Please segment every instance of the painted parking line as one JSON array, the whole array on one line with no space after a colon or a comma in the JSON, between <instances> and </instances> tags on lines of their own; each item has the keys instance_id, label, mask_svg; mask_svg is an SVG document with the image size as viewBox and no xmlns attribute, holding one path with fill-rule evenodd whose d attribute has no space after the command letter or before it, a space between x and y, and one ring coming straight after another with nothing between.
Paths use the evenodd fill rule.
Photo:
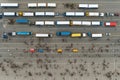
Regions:
<instances>
[{"instance_id":1,"label":"painted parking line","mask_svg":"<svg viewBox=\"0 0 120 80\"><path fill-rule=\"evenodd\" d=\"M108 47L104 48L106 47L102 48L96 48L98 47L94 48L94 50L103 49L110 49L108 50L112 49L116 49L119 50L120 48L106 48ZM4 47L6 48L0 48L0 50L8 49L12 49L15 50L16 48L10 48L12 47L8 48ZM28 48L17 48L19 51L21 49L21 50L25 49L29 49ZM62 47L62 49L72 49L70 48L66 48ZM80 47L76 49L82 50ZM48 48L51 49L57 49L55 48ZM41 48L45 50L47 49L45 48ZM88 50L89 48L85 49L83 50ZM74 48L74 47L73 46L73 48Z\"/></svg>"},{"instance_id":2,"label":"painted parking line","mask_svg":"<svg viewBox=\"0 0 120 80\"><path fill-rule=\"evenodd\" d=\"M84 42L86 43L71 43L74 44L116 44L114 43L105 43L107 42L103 43L104 42L98 43L88 43ZM40 43L41 44L72 44L70 43ZM2 45L7 44L25 44L23 43L0 43L0 44L4 44ZM34 43L34 44L38 44L38 43ZM118 44L120 44L119 42Z\"/></svg>"},{"instance_id":3,"label":"painted parking line","mask_svg":"<svg viewBox=\"0 0 120 80\"><path fill-rule=\"evenodd\" d=\"M113 36L119 37L120 35L110 35Z\"/></svg>"}]
</instances>

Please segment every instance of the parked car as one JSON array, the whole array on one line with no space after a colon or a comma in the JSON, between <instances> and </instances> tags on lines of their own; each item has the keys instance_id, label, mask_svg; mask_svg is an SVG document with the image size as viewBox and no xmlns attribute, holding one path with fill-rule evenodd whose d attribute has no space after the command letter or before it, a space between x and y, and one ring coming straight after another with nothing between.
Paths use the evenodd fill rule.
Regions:
<instances>
[{"instance_id":1,"label":"parked car","mask_svg":"<svg viewBox=\"0 0 120 80\"><path fill-rule=\"evenodd\" d=\"M107 33L109 32L105 33L106 36L110 36L111 34L112 33Z\"/></svg>"},{"instance_id":2,"label":"parked car","mask_svg":"<svg viewBox=\"0 0 120 80\"><path fill-rule=\"evenodd\" d=\"M4 32L2 36L3 39L8 39L8 36L6 32Z\"/></svg>"},{"instance_id":3,"label":"parked car","mask_svg":"<svg viewBox=\"0 0 120 80\"><path fill-rule=\"evenodd\" d=\"M120 16L120 14L118 13L114 13L115 16Z\"/></svg>"},{"instance_id":4,"label":"parked car","mask_svg":"<svg viewBox=\"0 0 120 80\"><path fill-rule=\"evenodd\" d=\"M112 13L106 12L105 15L108 16L119 16L120 14L118 13Z\"/></svg>"},{"instance_id":5,"label":"parked car","mask_svg":"<svg viewBox=\"0 0 120 80\"><path fill-rule=\"evenodd\" d=\"M73 53L78 53L79 50L75 48L73 49L72 50Z\"/></svg>"},{"instance_id":6,"label":"parked car","mask_svg":"<svg viewBox=\"0 0 120 80\"><path fill-rule=\"evenodd\" d=\"M105 14L107 17L112 16L114 16L114 13L112 13L106 12Z\"/></svg>"},{"instance_id":7,"label":"parked car","mask_svg":"<svg viewBox=\"0 0 120 80\"><path fill-rule=\"evenodd\" d=\"M109 13L109 16L115 16L115 14L113 13Z\"/></svg>"},{"instance_id":8,"label":"parked car","mask_svg":"<svg viewBox=\"0 0 120 80\"><path fill-rule=\"evenodd\" d=\"M109 12L106 12L105 15L108 16L109 16Z\"/></svg>"},{"instance_id":9,"label":"parked car","mask_svg":"<svg viewBox=\"0 0 120 80\"><path fill-rule=\"evenodd\" d=\"M58 49L57 50L58 53L62 53L64 51L60 48Z\"/></svg>"}]
</instances>

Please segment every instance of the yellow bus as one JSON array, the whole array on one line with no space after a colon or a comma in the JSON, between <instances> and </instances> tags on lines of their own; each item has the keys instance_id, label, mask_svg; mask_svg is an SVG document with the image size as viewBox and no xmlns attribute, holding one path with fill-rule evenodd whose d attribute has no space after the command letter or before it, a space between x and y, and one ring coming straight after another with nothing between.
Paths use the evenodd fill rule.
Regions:
<instances>
[{"instance_id":1,"label":"yellow bus","mask_svg":"<svg viewBox=\"0 0 120 80\"><path fill-rule=\"evenodd\" d=\"M73 33L72 32L71 37L82 37L82 34L80 33Z\"/></svg>"}]
</instances>

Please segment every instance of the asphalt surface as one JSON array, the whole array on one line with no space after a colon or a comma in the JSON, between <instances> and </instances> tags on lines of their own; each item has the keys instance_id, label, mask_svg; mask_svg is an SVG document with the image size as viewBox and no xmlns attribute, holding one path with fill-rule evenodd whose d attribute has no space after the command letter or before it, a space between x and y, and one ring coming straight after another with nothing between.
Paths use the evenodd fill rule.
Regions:
<instances>
[{"instance_id":1,"label":"asphalt surface","mask_svg":"<svg viewBox=\"0 0 120 80\"><path fill-rule=\"evenodd\" d=\"M59 61L54 64L60 64L62 65L60 66L65 68L66 65L69 69L69 65L67 65L67 59L74 60L72 59L77 59L79 65L80 58L83 58L83 60L88 61L88 67L92 61L96 61L96 63L100 63L103 59L103 58L110 62L111 65L119 65L119 63L115 62L115 59L119 61L120 54L120 18L118 17L78 17L65 17L61 16L59 17L24 17L26 18L33 22L39 20L50 20L54 21L59 20L71 20L92 21L96 20L104 22L109 21L116 21L117 23L117 27L93 26L81 26L83 27L75 26L69 26L71 27L65 26L61 27L55 26L43 26L39 27L34 25L24 24L18 24L16 23L12 24L8 24L8 19L17 19L22 17L4 17L4 18L0 20L0 34L2 35L3 32L22 31L29 31L33 33L33 35L31 36L23 37L25 36L20 36L12 37L10 36L8 40L2 39L2 36L0 39L0 53L1 59L8 58L14 59L12 58L16 56L16 62L29 62L29 60L33 60L33 61L37 58L41 58L46 59L46 55L44 54L47 54L47 58L52 60L56 60ZM22 11L30 11L34 12L43 11L51 11L62 14L63 13L69 11L85 11L83 12L89 11L108 12L120 12L119 7L120 1L118 0L113 0L115 1L109 0L85 0L87 1L81 0L76 0L74 1L75 7L74 9L72 9L64 7L65 2L66 3L73 3L73 0L65 0L63 5L63 1L57 0L47 1L49 0L33 0L35 1L29 0L4 0L0 0L0 2L16 2L20 4L20 7L15 9L9 8L5 9L5 8L0 9L0 12L11 11L15 12ZM64 31L79 32L83 32L87 33L88 32L99 33L103 33L103 37L98 39L91 39L90 37L82 38L61 37L58 37L55 35L57 31ZM56 2L57 4L57 8L49 9L50 8L46 8L38 9L40 8L32 9L28 9L26 4L31 2L37 2L35 3L42 2ZM95 3L99 4L99 9L95 9L91 10L87 9L88 10L78 9L77 6L78 8L78 3ZM35 38L34 34L39 32L40 33L53 33L53 38ZM83 78L77 77L72 77L66 78L69 76L65 76L65 80L75 80L80 79L85 80L96 80L92 73L91 77L86 78L86 74ZM32 54L29 51L30 48L40 49L44 49L44 53L34 52L36 53ZM60 48L64 49L62 54L58 54L56 50ZM73 53L71 49L76 48L80 51L77 53ZM56 74L58 72L54 70L53 69L53 73L57 75L56 76L60 77L60 75ZM106 79L102 76L98 76L100 80ZM110 66L110 70L117 68L114 66ZM111 36L106 36L105 33L109 33L107 32L111 33ZM113 80L120 80L119 79L119 77L116 77L116 79L114 77ZM63 80L60 78L55 78L58 80ZM54 79L47 77L51 80L55 80ZM41 80L44 80L44 75L43 77ZM65 71L63 70L61 69L61 71ZM52 68L51 71L52 73Z\"/></svg>"},{"instance_id":2,"label":"asphalt surface","mask_svg":"<svg viewBox=\"0 0 120 80\"><path fill-rule=\"evenodd\" d=\"M1 35L3 31L4 32L21 31L30 31L34 33L33 36L29 36L25 37L22 36L10 37L9 38L7 41L0 38L1 45L5 43L5 45L1 46L1 52L7 52L9 49L10 51L14 48L22 49L37 48L37 49L41 48L46 49L46 46L50 49L52 50L51 53L54 53L54 50L61 48L66 49L70 47L70 53L72 48L77 48L81 51L78 52L82 54L84 52L88 53L90 52L89 49L91 49L92 45L95 45L95 53L97 53L98 49L102 47L103 49L107 49L106 48L105 46L107 45L110 47L107 47L108 51L108 55L112 50L115 54L120 52L118 51L114 52L116 50L114 49L120 49L118 40L120 39L120 32L119 34L120 28L120 24L119 17L80 17L81 18L73 17L66 17L62 16L58 17L24 17L26 18L33 22L37 20L50 20L54 21L59 20L71 20L92 21L96 20L104 22L109 21L115 21L119 24L116 25L118 26L114 28L101 26L81 26L83 27L75 26L70 27L62 26L64 27L52 26L45 26L39 27L34 25L30 26L29 24L16 24L18 23L12 24L8 24L8 19L17 19L22 17L5 17L2 19L0 21ZM60 1L54 0L56 1L52 1L57 3L57 8L42 8L28 9L27 7L27 3L30 2L34 2L38 3L39 2L38 0L34 1L30 1L26 0L27 1L23 3L23 1L21 0L19 0L19 2L15 0L11 0L11 1L10 1L5 0L0 2L17 2L21 5L20 6L19 8L12 9L14 8L3 8L2 7L1 12L10 11L18 12L19 11L30 11L34 12L39 11L51 11L62 14L63 13L67 11L85 11L83 12L89 11L108 12L119 12L119 1L97 1L97 0L93 2L94 1L85 1L87 2L81 1L77 1L77 0L73 3L75 3L75 8L73 9L67 8L63 5L66 3L68 3L68 1L66 0L64 4ZM103 33L103 38L97 39L96 40L89 38L91 37L81 38L62 37L58 37L55 35L57 31L64 31L79 32L83 32L87 33L88 32L99 33ZM81 9L78 9L78 3L98 3L99 5L99 9L92 9L94 10L89 9L85 10ZM54 37L52 38L47 38L41 39L35 38L34 34L38 32L41 33L53 33ZM111 33L111 36L106 36L105 33L107 32ZM43 47L38 47L43 44L48 44L45 46ZM84 49L81 53L82 47L85 47L85 52ZM72 0L70 0L69 3L72 3ZM64 53L68 53L69 52L64 51ZM103 51L102 53L106 53L105 54L107 53ZM26 42L27 42L27 44L23 44ZM32 41L33 43L33 44L31 43ZM46 50L45 53L47 53ZM50 1L45 1L48 2ZM110 45L113 44L115 45ZM107 43L109 44L106 44ZM74 46L71 46L72 45Z\"/></svg>"},{"instance_id":3,"label":"asphalt surface","mask_svg":"<svg viewBox=\"0 0 120 80\"><path fill-rule=\"evenodd\" d=\"M36 48L38 49L43 47L37 47L35 46L39 46L45 43L46 44L48 44L42 48L46 50L46 46L53 51L51 52L54 53L54 50L59 49L57 48L67 49L69 46L71 51L72 48L78 48L80 51L78 52L82 54L81 49L84 46L86 51L82 50L87 53L89 53L89 49L91 49L92 45L97 44L95 48L95 50L99 51L97 50L102 47L102 48L106 49L107 48L104 46L108 45L109 46L107 49L109 50L108 53L108 55L111 51L115 51L114 49L119 49L119 42L116 41L118 41L120 37L119 32L120 26L119 17L80 17L81 18L73 17L68 17L60 16L56 17L24 17L26 18L33 22L37 20L50 20L54 21L61 20L75 20L88 21L92 21L96 20L104 22L109 21L115 21L119 24L116 25L118 26L114 28L101 26L81 26L83 27L76 26L72 26L68 27L64 26L63 27L55 26L43 26L39 27L34 25L24 24L16 24L18 23L12 24L8 24L8 19L17 19L22 17L4 17L1 21L1 35L3 31L4 32L21 31L29 31L33 32L33 36L22 37L24 36L9 37L9 40L4 40L1 38L0 37L0 42L5 44L7 45L3 47L3 45L1 48L2 52L7 52L8 50L8 48L12 50L14 48L23 49ZM85 11L83 12L89 11L108 12L118 12L119 10L119 1L113 1L115 2L109 1L92 1L84 2L83 0L83 3L98 3L99 5L99 9L88 9L84 10L82 9L78 9L78 3L82 1L77 1L73 2L75 3L75 8L73 9L67 8L63 5L66 3L68 3L68 1L66 0L64 4L59 1L55 0L54 2L58 3L57 4L57 8L39 8L31 9L27 8L27 3L30 2L34 2L38 3L39 2L38 0L34 1L26 1L24 4L22 0L19 1L20 6L19 8L14 8L16 9L10 8L3 8L2 7L1 12L10 11L18 12L19 11L30 11L34 12L39 11L52 11L57 13L62 14L67 11ZM62 37L58 37L55 35L57 31L64 31L79 32L83 32L87 33L88 32L99 33L103 33L103 38L97 39L96 40L89 38L91 37L81 38ZM53 33L54 38L47 38L41 39L35 38L34 34L38 32L41 33ZM107 36L104 34L108 32L111 33L111 36ZM8 2L10 1L5 0L3 1L0 2ZM18 2L18 1L12 0L12 1L9 2ZM69 1L69 3L72 3L72 1ZM24 44L26 40L27 44ZM118 52L117 51L114 53L120 53ZM65 52L63 53L69 53L67 52L63 51ZM105 52L103 51L103 53L107 53ZM31 43L32 41L33 43L33 44ZM96 51L94 52L98 53ZM113 44L115 45L110 45ZM46 51L45 53L47 53ZM109 44L106 44L107 43ZM71 46L72 45L74 46ZM7 47L8 46L10 47ZM5 50L2 50L3 49Z\"/></svg>"}]
</instances>

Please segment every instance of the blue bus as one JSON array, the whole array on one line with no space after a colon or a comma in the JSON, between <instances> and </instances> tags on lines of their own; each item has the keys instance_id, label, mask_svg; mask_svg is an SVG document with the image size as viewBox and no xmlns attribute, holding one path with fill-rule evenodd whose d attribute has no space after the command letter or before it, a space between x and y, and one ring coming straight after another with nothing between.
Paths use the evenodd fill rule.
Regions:
<instances>
[{"instance_id":1,"label":"blue bus","mask_svg":"<svg viewBox=\"0 0 120 80\"><path fill-rule=\"evenodd\" d=\"M29 23L29 20L27 19L18 19L17 18L16 23Z\"/></svg>"},{"instance_id":2,"label":"blue bus","mask_svg":"<svg viewBox=\"0 0 120 80\"><path fill-rule=\"evenodd\" d=\"M32 35L32 32L12 32L12 36L20 35L23 36Z\"/></svg>"},{"instance_id":3,"label":"blue bus","mask_svg":"<svg viewBox=\"0 0 120 80\"><path fill-rule=\"evenodd\" d=\"M31 35L33 33L29 32L16 32L16 35Z\"/></svg>"},{"instance_id":4,"label":"blue bus","mask_svg":"<svg viewBox=\"0 0 120 80\"><path fill-rule=\"evenodd\" d=\"M61 32L56 32L56 35L59 36L70 36L71 32L67 31L63 31Z\"/></svg>"}]
</instances>

